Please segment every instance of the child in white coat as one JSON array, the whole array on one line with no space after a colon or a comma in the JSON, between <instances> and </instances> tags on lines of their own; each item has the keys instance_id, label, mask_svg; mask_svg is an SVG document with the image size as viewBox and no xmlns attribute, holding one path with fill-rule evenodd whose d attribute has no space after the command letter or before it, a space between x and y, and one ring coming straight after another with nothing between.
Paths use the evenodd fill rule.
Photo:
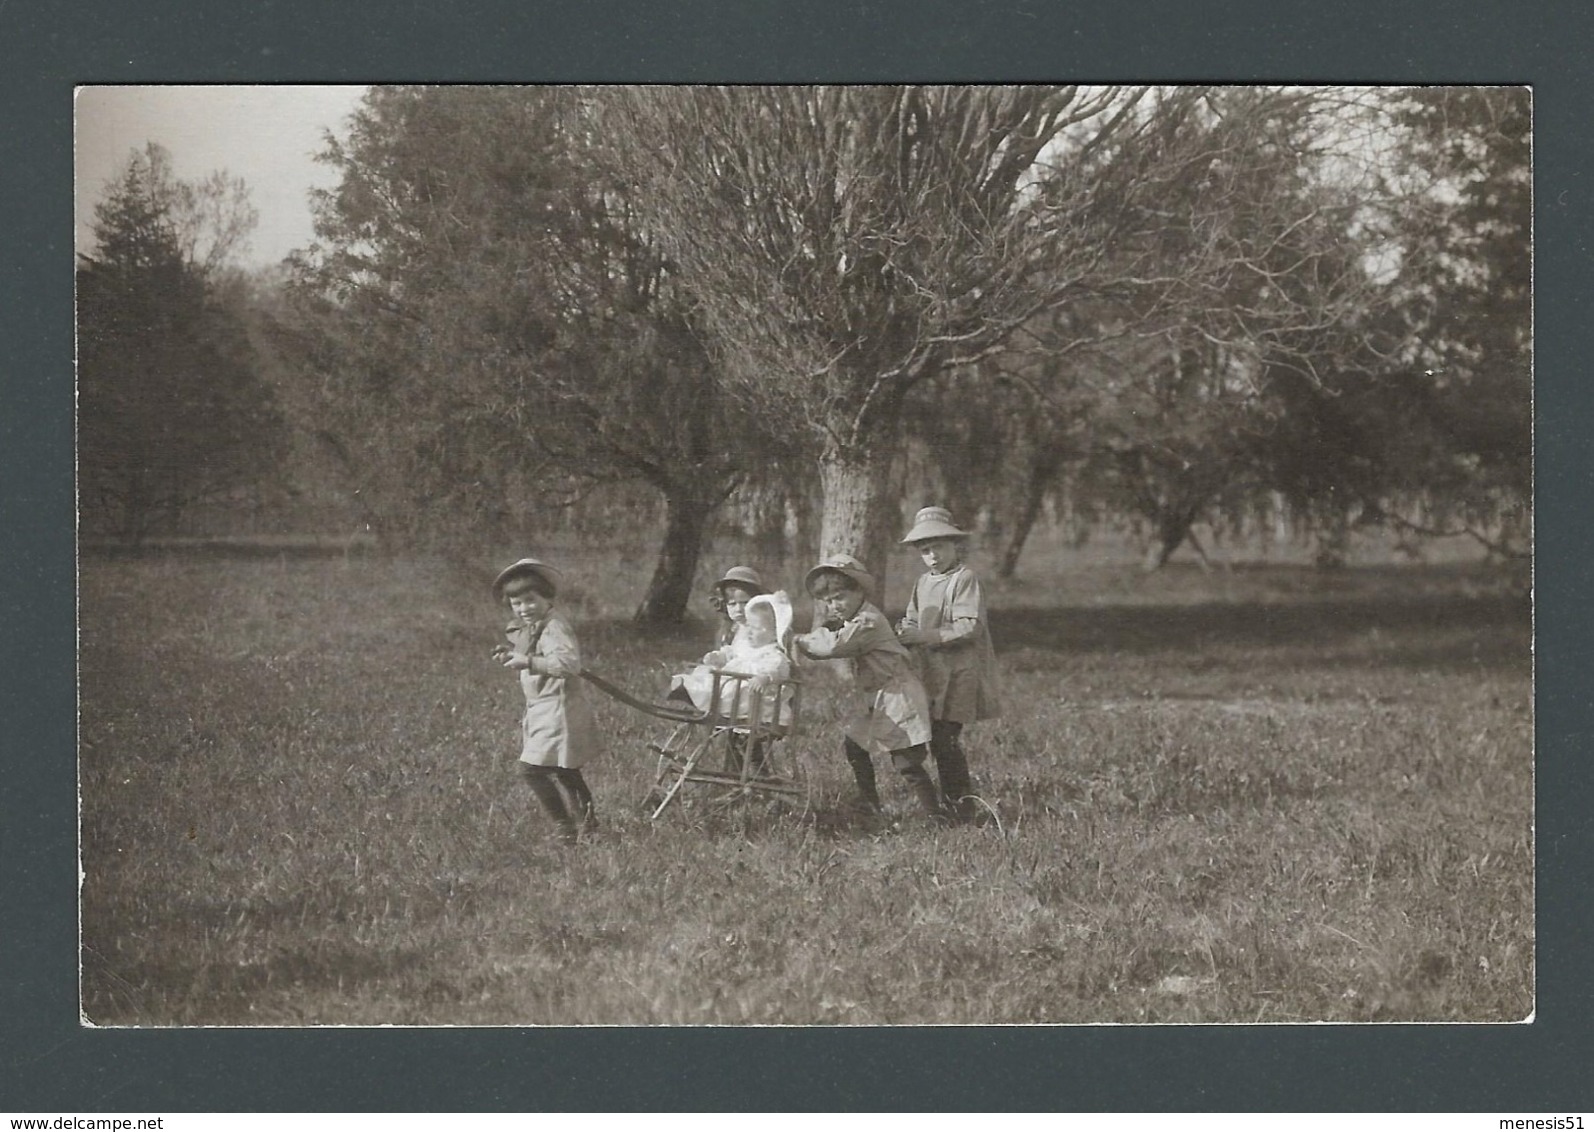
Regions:
<instances>
[{"instance_id":1,"label":"child in white coat","mask_svg":"<svg viewBox=\"0 0 1594 1132\"><path fill-rule=\"evenodd\" d=\"M558 585L558 571L534 558L523 558L504 569L493 582L496 596L507 603L514 617L505 630L508 642L495 648L493 656L506 668L518 672L526 703L522 724L521 771L536 798L566 843L575 843L580 832L593 832L597 825L593 797L580 768L601 746L578 678L583 664L574 631L554 606Z\"/></svg>"}]
</instances>

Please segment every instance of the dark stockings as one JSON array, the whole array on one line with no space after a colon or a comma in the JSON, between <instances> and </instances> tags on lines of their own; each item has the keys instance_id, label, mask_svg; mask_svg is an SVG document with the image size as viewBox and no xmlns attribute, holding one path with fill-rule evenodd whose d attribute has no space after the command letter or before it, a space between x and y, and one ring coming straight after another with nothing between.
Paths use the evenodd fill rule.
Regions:
<instances>
[{"instance_id":1,"label":"dark stockings","mask_svg":"<svg viewBox=\"0 0 1594 1132\"><path fill-rule=\"evenodd\" d=\"M726 750L725 768L728 773L741 775L747 755L751 753L751 767L754 776L763 775L769 772L770 740L766 737L751 739L746 735L738 732L729 734L726 738Z\"/></svg>"},{"instance_id":2,"label":"dark stockings","mask_svg":"<svg viewBox=\"0 0 1594 1132\"><path fill-rule=\"evenodd\" d=\"M579 769L542 766L520 763L522 774L544 811L557 826L561 838L567 842L574 842L582 828L590 832L597 826L592 795Z\"/></svg>"},{"instance_id":3,"label":"dark stockings","mask_svg":"<svg viewBox=\"0 0 1594 1132\"><path fill-rule=\"evenodd\" d=\"M960 742L961 723L946 721L933 721L930 745L942 794L953 813L960 817L969 817L975 806L966 755Z\"/></svg>"},{"instance_id":4,"label":"dark stockings","mask_svg":"<svg viewBox=\"0 0 1594 1132\"><path fill-rule=\"evenodd\" d=\"M877 811L881 809L881 802L878 792L874 767L869 752L848 738L844 743L844 753L853 773L862 800L867 807Z\"/></svg>"},{"instance_id":5,"label":"dark stockings","mask_svg":"<svg viewBox=\"0 0 1594 1132\"><path fill-rule=\"evenodd\" d=\"M930 752L924 743L913 747L894 750L890 753L893 766L909 786L927 814L938 816L943 813L941 802L935 785L924 768L924 763ZM849 739L844 741L845 754L865 803L877 810L881 808L872 759L865 749Z\"/></svg>"},{"instance_id":6,"label":"dark stockings","mask_svg":"<svg viewBox=\"0 0 1594 1132\"><path fill-rule=\"evenodd\" d=\"M596 828L595 806L593 796L580 770L572 768L554 768L554 776L565 791L569 798L573 815L580 819L583 828L589 832Z\"/></svg>"}]
</instances>

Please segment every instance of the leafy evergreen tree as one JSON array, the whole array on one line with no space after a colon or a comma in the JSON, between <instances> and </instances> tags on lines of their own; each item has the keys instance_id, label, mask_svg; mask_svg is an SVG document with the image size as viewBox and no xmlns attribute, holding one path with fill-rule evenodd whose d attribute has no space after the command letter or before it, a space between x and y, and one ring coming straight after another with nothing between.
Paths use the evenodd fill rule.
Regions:
<instances>
[{"instance_id":1,"label":"leafy evergreen tree","mask_svg":"<svg viewBox=\"0 0 1594 1132\"><path fill-rule=\"evenodd\" d=\"M1478 535L1485 525L1525 539L1532 478L1532 97L1528 88L1437 87L1407 91L1398 107L1398 119L1405 128L1405 156L1413 206L1407 210L1410 254L1401 312L1422 344L1412 355L1410 368L1432 379L1435 413L1430 417L1433 457L1420 466L1437 518Z\"/></svg>"},{"instance_id":2,"label":"leafy evergreen tree","mask_svg":"<svg viewBox=\"0 0 1594 1132\"><path fill-rule=\"evenodd\" d=\"M220 498L263 478L273 468L282 443L282 424L268 387L258 378L251 349L238 319L215 297L210 274L184 251L194 247L176 204L182 197L163 150L153 144L132 157L96 208L95 249L80 260L77 272L79 495L84 526L109 531L134 544L144 538L159 519L172 519L198 502Z\"/></svg>"},{"instance_id":3,"label":"leafy evergreen tree","mask_svg":"<svg viewBox=\"0 0 1594 1132\"><path fill-rule=\"evenodd\" d=\"M1386 92L1387 134L1382 211L1373 219L1395 250L1386 263L1386 301L1359 321L1363 347L1310 381L1281 367L1270 368L1265 381L1270 425L1259 453L1269 481L1326 540L1326 558L1340 557L1350 522L1386 524L1411 534L1470 534L1493 550L1516 556L1526 538L1531 486L1531 122L1528 90L1507 88L1424 88Z\"/></svg>"}]
</instances>

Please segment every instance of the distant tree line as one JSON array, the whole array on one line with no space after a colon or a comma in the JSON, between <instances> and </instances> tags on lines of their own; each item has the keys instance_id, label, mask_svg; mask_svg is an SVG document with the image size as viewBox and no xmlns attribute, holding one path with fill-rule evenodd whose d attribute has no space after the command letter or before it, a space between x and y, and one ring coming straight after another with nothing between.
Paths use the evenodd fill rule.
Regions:
<instances>
[{"instance_id":1,"label":"distant tree line","mask_svg":"<svg viewBox=\"0 0 1594 1132\"><path fill-rule=\"evenodd\" d=\"M1047 506L1142 523L1154 566L1196 540L1196 527L1282 503L1316 532L1325 561L1342 557L1352 530L1372 523L1415 535L1467 533L1500 554L1526 553L1531 481L1531 117L1528 91L1519 88L879 87L375 87L323 154L340 183L314 197L317 237L277 285L244 290L253 366L228 325L220 273L194 236L196 213L139 157L99 207L99 249L79 266L84 503L147 515L152 492L175 500L235 489L281 460L284 413L357 485L363 513L395 541L455 530L515 530L525 512L585 515L594 490L627 489L662 513L662 539L638 617L668 622L683 615L700 552L726 502L776 543L795 524L811 553L846 550L879 567L908 505L943 499L992 535L1002 573L1012 573ZM144 231L163 251L146 265L129 243ZM226 179L186 191L217 206Z\"/></svg>"}]
</instances>

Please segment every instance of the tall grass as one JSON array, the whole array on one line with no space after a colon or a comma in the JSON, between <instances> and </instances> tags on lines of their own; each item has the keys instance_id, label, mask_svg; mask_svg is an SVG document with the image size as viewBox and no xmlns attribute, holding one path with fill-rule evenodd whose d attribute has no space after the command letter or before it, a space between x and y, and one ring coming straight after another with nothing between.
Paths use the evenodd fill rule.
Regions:
<instances>
[{"instance_id":1,"label":"tall grass","mask_svg":"<svg viewBox=\"0 0 1594 1132\"><path fill-rule=\"evenodd\" d=\"M1170 572L1142 581L1116 570L1069 570L996 590L994 615L1008 714L967 734L976 779L1000 823L944 829L919 820L883 765L882 788L898 812L883 822L854 814L822 689L806 732L792 744L813 794L809 807L678 808L651 824L643 811L661 724L602 698L595 705L609 753L590 768L604 830L573 850L555 844L515 773L519 687L487 658L503 616L483 593L491 565L371 558L206 560L155 557L82 564L82 1009L95 1024L826 1024L1523 1019L1533 1008L1531 693L1527 605L1477 567L1355 569L1329 578L1299 569ZM703 651L706 626L643 637L626 621L628 591L594 568L578 571L568 602L592 666L638 692L660 690L669 667Z\"/></svg>"}]
</instances>

